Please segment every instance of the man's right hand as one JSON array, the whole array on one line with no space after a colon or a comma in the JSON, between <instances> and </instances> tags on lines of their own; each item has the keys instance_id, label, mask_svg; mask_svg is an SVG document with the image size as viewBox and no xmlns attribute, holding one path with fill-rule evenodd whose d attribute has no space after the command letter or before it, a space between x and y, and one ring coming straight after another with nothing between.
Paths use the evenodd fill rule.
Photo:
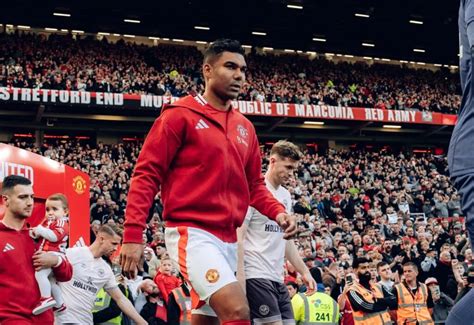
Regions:
<instances>
[{"instance_id":1,"label":"man's right hand","mask_svg":"<svg viewBox=\"0 0 474 325\"><path fill-rule=\"evenodd\" d=\"M317 290L317 284L316 282L309 271L301 276L304 283L306 286L307 290L305 294L308 296L310 296L316 292Z\"/></svg>"},{"instance_id":2,"label":"man's right hand","mask_svg":"<svg viewBox=\"0 0 474 325\"><path fill-rule=\"evenodd\" d=\"M137 243L124 243L121 248L120 258L120 262L122 269L125 274L129 279L133 279L137 276L138 270L143 270L144 252L144 245Z\"/></svg>"},{"instance_id":3,"label":"man's right hand","mask_svg":"<svg viewBox=\"0 0 474 325\"><path fill-rule=\"evenodd\" d=\"M285 232L284 237L284 239L291 239L297 232L296 222L296 218L294 215L290 215L286 213L279 213L276 218L276 221L279 225Z\"/></svg>"}]
</instances>

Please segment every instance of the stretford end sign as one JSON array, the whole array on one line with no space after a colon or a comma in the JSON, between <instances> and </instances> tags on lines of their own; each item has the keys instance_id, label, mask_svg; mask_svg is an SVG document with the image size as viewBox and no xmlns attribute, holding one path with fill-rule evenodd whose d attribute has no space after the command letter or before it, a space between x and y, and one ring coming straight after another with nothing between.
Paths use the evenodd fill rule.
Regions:
<instances>
[{"instance_id":1,"label":"stretford end sign","mask_svg":"<svg viewBox=\"0 0 474 325\"><path fill-rule=\"evenodd\" d=\"M291 117L309 119L365 121L441 125L456 125L456 115L444 114L432 112L424 112L412 110L391 110L371 108L302 104L297 104L249 101L233 101L232 106L245 115L276 117ZM0 103L10 103L14 102L69 106L78 106L141 109L159 109L165 104L172 103L180 98L165 96L94 92L61 90L52 90L0 87Z\"/></svg>"}]
</instances>

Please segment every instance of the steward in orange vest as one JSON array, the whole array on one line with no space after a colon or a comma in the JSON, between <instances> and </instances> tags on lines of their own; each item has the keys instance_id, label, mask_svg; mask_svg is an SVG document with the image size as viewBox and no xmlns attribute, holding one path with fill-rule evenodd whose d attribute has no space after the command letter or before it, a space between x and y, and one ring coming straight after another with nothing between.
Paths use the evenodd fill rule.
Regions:
<instances>
[{"instance_id":1,"label":"steward in orange vest","mask_svg":"<svg viewBox=\"0 0 474 325\"><path fill-rule=\"evenodd\" d=\"M430 310L433 306L433 303L431 293L425 284L417 282L418 268L414 263L408 262L403 265L403 273L405 280L401 283L396 284L393 289L393 293L397 298L397 306L396 310L397 320L397 324L410 325L433 325L434 323L431 316Z\"/></svg>"},{"instance_id":2,"label":"steward in orange vest","mask_svg":"<svg viewBox=\"0 0 474 325\"><path fill-rule=\"evenodd\" d=\"M396 298L384 288L378 284L372 285L370 283L371 275L369 271L369 259L363 258L355 258L353 265L359 281L354 280L353 284L350 285L347 294L347 298L353 311L354 325L383 325L392 324L388 310L396 305Z\"/></svg>"}]
</instances>

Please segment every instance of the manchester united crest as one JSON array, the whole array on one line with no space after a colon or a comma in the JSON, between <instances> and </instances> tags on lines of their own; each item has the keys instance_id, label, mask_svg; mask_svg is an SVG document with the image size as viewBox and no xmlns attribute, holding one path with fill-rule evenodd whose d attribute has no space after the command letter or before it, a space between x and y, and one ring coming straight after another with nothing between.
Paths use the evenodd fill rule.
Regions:
<instances>
[{"instance_id":1,"label":"manchester united crest","mask_svg":"<svg viewBox=\"0 0 474 325\"><path fill-rule=\"evenodd\" d=\"M239 133L241 138L246 139L248 135L248 130L243 126L239 124L237 127L237 129Z\"/></svg>"},{"instance_id":2,"label":"manchester united crest","mask_svg":"<svg viewBox=\"0 0 474 325\"><path fill-rule=\"evenodd\" d=\"M87 188L86 182L83 177L79 176L76 176L73 180L72 185L74 189L77 194L83 194L86 190L86 186Z\"/></svg>"},{"instance_id":3,"label":"manchester united crest","mask_svg":"<svg viewBox=\"0 0 474 325\"><path fill-rule=\"evenodd\" d=\"M220 276L218 271L215 269L209 269L206 273L205 278L206 276L206 280L210 283L216 283L219 279Z\"/></svg>"}]
</instances>

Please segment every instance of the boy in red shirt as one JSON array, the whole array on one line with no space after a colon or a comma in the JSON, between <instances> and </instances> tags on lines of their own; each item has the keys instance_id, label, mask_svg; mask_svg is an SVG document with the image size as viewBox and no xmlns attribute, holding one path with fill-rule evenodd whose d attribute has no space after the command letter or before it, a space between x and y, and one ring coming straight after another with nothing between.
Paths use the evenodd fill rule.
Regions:
<instances>
[{"instance_id":1,"label":"boy in red shirt","mask_svg":"<svg viewBox=\"0 0 474 325\"><path fill-rule=\"evenodd\" d=\"M40 251L53 252L64 256L68 238L69 231L68 214L68 202L66 197L62 194L58 193L48 197L45 204L46 214L45 218L42 224L32 229L31 230L31 237L40 239ZM35 272L35 277L40 291L41 297L37 305L32 311L33 315L38 315L55 306L58 312L66 310L61 294L61 291L52 273L52 269L48 268Z\"/></svg>"},{"instance_id":2,"label":"boy in red shirt","mask_svg":"<svg viewBox=\"0 0 474 325\"><path fill-rule=\"evenodd\" d=\"M164 298L165 302L168 302L168 297L172 290L178 287L182 284L181 280L176 277L177 276L172 275L172 262L170 258L163 258L161 262L158 272L154 279L154 281L157 285Z\"/></svg>"}]
</instances>

